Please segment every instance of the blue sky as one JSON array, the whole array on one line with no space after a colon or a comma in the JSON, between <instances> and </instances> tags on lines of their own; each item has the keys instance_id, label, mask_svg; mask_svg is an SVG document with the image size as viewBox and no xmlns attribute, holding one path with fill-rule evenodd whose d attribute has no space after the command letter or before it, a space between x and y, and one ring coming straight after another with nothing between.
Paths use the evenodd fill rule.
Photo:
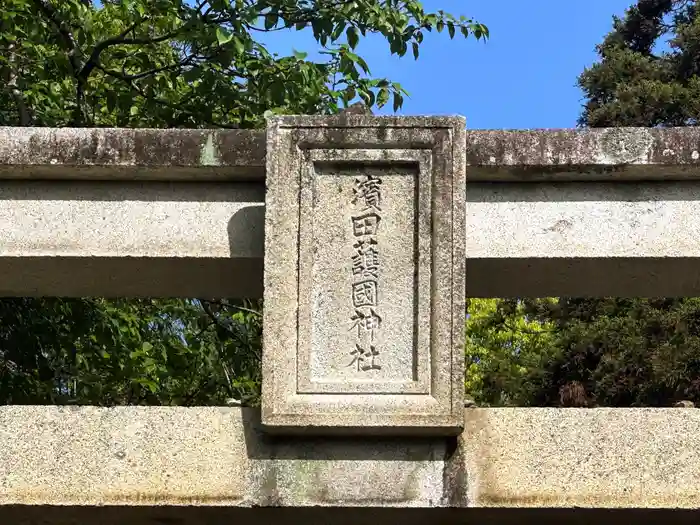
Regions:
<instances>
[{"instance_id":1,"label":"blue sky","mask_svg":"<svg viewBox=\"0 0 700 525\"><path fill-rule=\"evenodd\" d=\"M407 56L403 58L392 57L384 40L380 38L368 38L361 41L358 51L368 61L374 77L387 77L402 84L411 94L400 113L411 115L431 114L435 115L454 114L465 115L469 129L520 128L551 128L574 127L581 108L582 96L576 85L576 79L585 66L592 64L596 57L594 48L611 28L613 14L623 15L631 0L423 0L426 11L444 10L453 14L473 17L490 28L491 36L487 43L461 38L451 41L446 33L438 34L434 32L426 35L418 62ZM277 33L267 40L271 50L287 56L292 49L312 52L318 48L310 34L303 32ZM392 112L388 106L382 113Z\"/></svg>"}]
</instances>

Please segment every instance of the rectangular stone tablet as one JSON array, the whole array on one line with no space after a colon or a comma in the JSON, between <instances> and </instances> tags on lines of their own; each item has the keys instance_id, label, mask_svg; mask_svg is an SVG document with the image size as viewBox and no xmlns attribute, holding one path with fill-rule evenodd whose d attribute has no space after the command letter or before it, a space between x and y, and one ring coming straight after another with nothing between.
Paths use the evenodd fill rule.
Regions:
<instances>
[{"instance_id":1,"label":"rectangular stone tablet","mask_svg":"<svg viewBox=\"0 0 700 525\"><path fill-rule=\"evenodd\" d=\"M362 115L275 117L268 121L263 350L263 424L272 431L298 430L339 433L440 434L458 433L463 426L463 399L465 220L465 120L457 117L381 117Z\"/></svg>"}]
</instances>

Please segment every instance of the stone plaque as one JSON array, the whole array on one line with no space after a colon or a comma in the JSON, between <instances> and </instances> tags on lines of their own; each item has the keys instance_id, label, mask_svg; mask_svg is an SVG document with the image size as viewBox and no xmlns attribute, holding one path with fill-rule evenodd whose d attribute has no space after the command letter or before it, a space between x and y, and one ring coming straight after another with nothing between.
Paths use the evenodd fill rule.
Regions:
<instances>
[{"instance_id":1,"label":"stone plaque","mask_svg":"<svg viewBox=\"0 0 700 525\"><path fill-rule=\"evenodd\" d=\"M406 434L448 434L461 432L463 424L463 386L465 223L465 119L453 117L379 117L363 115L343 115L332 117L277 117L268 121L263 353L263 422L269 430Z\"/></svg>"}]
</instances>

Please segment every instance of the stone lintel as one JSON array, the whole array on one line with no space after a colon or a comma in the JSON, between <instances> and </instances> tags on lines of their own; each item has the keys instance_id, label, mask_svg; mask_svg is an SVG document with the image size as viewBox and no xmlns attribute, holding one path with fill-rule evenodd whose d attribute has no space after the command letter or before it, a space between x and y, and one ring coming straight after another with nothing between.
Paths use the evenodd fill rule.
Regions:
<instances>
[{"instance_id":1,"label":"stone lintel","mask_svg":"<svg viewBox=\"0 0 700 525\"><path fill-rule=\"evenodd\" d=\"M0 178L21 179L157 180L238 181L264 180L265 133L260 131L242 130L138 129L114 128L70 128L0 127Z\"/></svg>"},{"instance_id":2,"label":"stone lintel","mask_svg":"<svg viewBox=\"0 0 700 525\"><path fill-rule=\"evenodd\" d=\"M492 509L496 524L499 516L525 519L550 508L566 512L559 517L574 518L585 509L617 509L623 511L657 510L700 509L700 410L679 408L657 409L557 409L539 408L465 409L466 430L457 438L388 438L366 437L283 439L267 436L260 424L260 411L249 408L198 407L88 407L0 406L0 518L2 522L55 524L62 508L93 519L79 523L100 523L101 509L114 509L115 515L152 516L156 524L158 516L173 515L178 520L193 508L198 516L225 516L226 510L257 508L252 517L266 517L261 507L309 509L326 516L321 509L406 509L407 516L440 517L440 510L455 509L454 523L484 516L481 512Z\"/></svg>"},{"instance_id":3,"label":"stone lintel","mask_svg":"<svg viewBox=\"0 0 700 525\"><path fill-rule=\"evenodd\" d=\"M0 178L96 179L101 180L263 180L265 176L266 132L255 130L219 130L88 128L26 128L0 127ZM693 127L678 128L628 128L505 130L468 130L465 138L469 181L537 181L560 180L580 181L591 180L665 180L698 178L700 163L700 129ZM351 121L358 115L345 115ZM421 117L401 117L416 120Z\"/></svg>"},{"instance_id":4,"label":"stone lintel","mask_svg":"<svg viewBox=\"0 0 700 525\"><path fill-rule=\"evenodd\" d=\"M338 117L281 117L269 120L267 154L264 299L263 422L271 431L286 432L456 434L462 429L464 253L464 120L459 118L404 118L345 115Z\"/></svg>"},{"instance_id":5,"label":"stone lintel","mask_svg":"<svg viewBox=\"0 0 700 525\"><path fill-rule=\"evenodd\" d=\"M129 181L70 181L4 180L0 185L0 296L125 297L261 297L264 226L264 187L261 183Z\"/></svg>"},{"instance_id":6,"label":"stone lintel","mask_svg":"<svg viewBox=\"0 0 700 525\"><path fill-rule=\"evenodd\" d=\"M468 175L469 182L490 181L530 182L547 181L604 181L675 180L696 179L700 177L700 129L691 127L677 128L608 128L509 130L469 130L466 135Z\"/></svg>"},{"instance_id":7,"label":"stone lintel","mask_svg":"<svg viewBox=\"0 0 700 525\"><path fill-rule=\"evenodd\" d=\"M263 183L215 182L58 181L0 180L0 296L205 297L263 297L264 203L265 189ZM700 184L694 181L641 181L634 184L597 182L529 184L511 183L469 183L466 195L466 294L471 297L584 296L700 296L700 247L696 240L700 225Z\"/></svg>"}]
</instances>

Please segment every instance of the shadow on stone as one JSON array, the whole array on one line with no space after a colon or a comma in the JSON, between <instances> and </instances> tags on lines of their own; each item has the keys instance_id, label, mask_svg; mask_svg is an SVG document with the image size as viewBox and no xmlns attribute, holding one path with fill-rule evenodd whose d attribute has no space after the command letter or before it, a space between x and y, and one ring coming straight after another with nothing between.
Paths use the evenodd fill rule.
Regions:
<instances>
[{"instance_id":1,"label":"shadow on stone","mask_svg":"<svg viewBox=\"0 0 700 525\"><path fill-rule=\"evenodd\" d=\"M223 523L253 523L259 521L270 525L290 523L348 525L362 523L417 525L487 524L494 525L587 525L591 523L602 525L614 525L621 522L633 522L638 525L650 525L661 523L668 525L689 525L697 523L698 511L693 510L583 509L486 509L343 507L279 508L167 506L140 506L130 507L114 506L92 507L62 506L25 506L9 505L0 507L0 522L16 525L144 525L219 525Z\"/></svg>"},{"instance_id":2,"label":"shadow on stone","mask_svg":"<svg viewBox=\"0 0 700 525\"><path fill-rule=\"evenodd\" d=\"M376 461L443 461L447 450L452 447L448 444L456 438L435 438L415 437L411 438L377 437L352 437L301 435L286 436L272 435L266 433L261 423L260 410L253 408L242 408L241 415L247 452L249 459L264 460L269 459L327 461L331 460Z\"/></svg>"},{"instance_id":3,"label":"shadow on stone","mask_svg":"<svg viewBox=\"0 0 700 525\"><path fill-rule=\"evenodd\" d=\"M613 181L548 182L543 184L528 182L469 182L467 186L466 199L468 203L535 202L589 202L593 201L604 202L646 202L653 203L671 201L700 201L700 189L695 181L675 181L667 183L659 183L659 181L637 181L630 185Z\"/></svg>"},{"instance_id":4,"label":"shadow on stone","mask_svg":"<svg viewBox=\"0 0 700 525\"><path fill-rule=\"evenodd\" d=\"M123 201L158 202L264 202L264 186L259 183L238 183L234 185L217 182L144 181L125 181L121 180L107 181L81 180L2 180L0 187L0 199L4 201L21 201L28 200L116 202Z\"/></svg>"},{"instance_id":5,"label":"shadow on stone","mask_svg":"<svg viewBox=\"0 0 700 525\"><path fill-rule=\"evenodd\" d=\"M264 251L264 227L265 209L263 204L247 206L242 208L232 215L229 221L227 229L229 241L230 253L235 254L245 253L250 254L251 258L262 258ZM251 279L257 279L259 277L252 274ZM259 279L262 283L262 272Z\"/></svg>"}]
</instances>

